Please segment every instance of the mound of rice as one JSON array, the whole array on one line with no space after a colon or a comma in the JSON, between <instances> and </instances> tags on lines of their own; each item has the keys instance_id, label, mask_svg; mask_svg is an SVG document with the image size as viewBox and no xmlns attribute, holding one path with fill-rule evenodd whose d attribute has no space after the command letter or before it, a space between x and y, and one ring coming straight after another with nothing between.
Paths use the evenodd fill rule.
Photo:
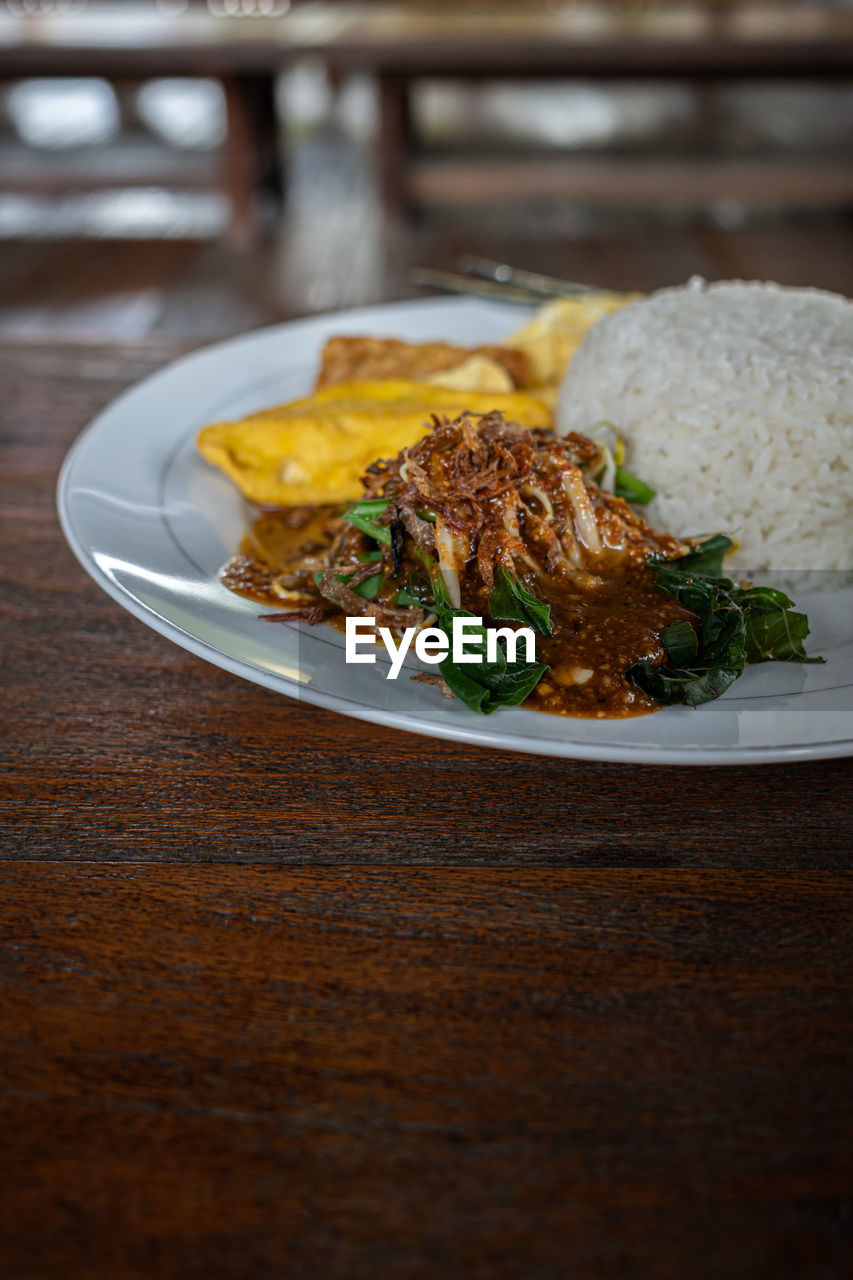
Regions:
<instances>
[{"instance_id":1,"label":"mound of rice","mask_svg":"<svg viewBox=\"0 0 853 1280\"><path fill-rule=\"evenodd\" d=\"M658 491L645 513L655 526L682 536L724 532L736 538L740 549L726 566L744 571L849 570L853 565L853 302L827 292L756 283L722 282L708 286L699 280L655 294L600 322L585 336L564 378L557 407L557 431L595 435L596 423L609 422L626 443L625 466Z\"/></svg>"}]
</instances>

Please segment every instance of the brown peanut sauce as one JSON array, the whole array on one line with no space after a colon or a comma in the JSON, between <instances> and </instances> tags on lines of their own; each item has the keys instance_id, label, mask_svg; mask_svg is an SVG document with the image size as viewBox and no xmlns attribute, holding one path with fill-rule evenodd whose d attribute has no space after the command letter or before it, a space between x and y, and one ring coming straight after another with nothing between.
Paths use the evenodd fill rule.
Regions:
<instances>
[{"instance_id":1,"label":"brown peanut sauce","mask_svg":"<svg viewBox=\"0 0 853 1280\"><path fill-rule=\"evenodd\" d=\"M237 554L222 570L221 581L232 591L261 603L279 608L297 605L281 595L280 579L301 563L307 553L322 557L331 543L337 523L336 516L340 510L340 506L263 509L242 538Z\"/></svg>"},{"instance_id":2,"label":"brown peanut sauce","mask_svg":"<svg viewBox=\"0 0 853 1280\"><path fill-rule=\"evenodd\" d=\"M655 575L644 563L609 567L597 576L597 586L580 586L563 577L525 581L527 588L551 606L551 637L536 635L536 659L551 667L524 703L526 708L552 714L591 718L620 718L651 713L660 705L626 679L625 670L637 661L664 662L665 654L660 636L668 624L679 619L696 620L673 598L655 589ZM316 553L320 564L337 526L335 507L323 508L294 508L261 512L243 538L237 556L223 569L222 582L231 590L275 609L299 608L300 600L283 597L281 582L304 557ZM487 617L486 591L466 577L462 584L463 603L471 612ZM343 630L343 615L330 614L324 621Z\"/></svg>"},{"instance_id":3,"label":"brown peanut sauce","mask_svg":"<svg viewBox=\"0 0 853 1280\"><path fill-rule=\"evenodd\" d=\"M666 658L660 635L675 619L693 619L693 615L673 598L655 589L655 576L644 563L625 567L611 566L595 576L597 584L579 586L564 578L527 578L523 584L533 594L550 605L551 637L536 635L536 659L551 667L523 704L528 708L552 714L591 718L619 718L650 713L660 708L658 703L628 680L624 673L635 662L647 660L656 665ZM474 604L464 582L462 593L466 607L479 614L486 614L486 592Z\"/></svg>"},{"instance_id":4,"label":"brown peanut sauce","mask_svg":"<svg viewBox=\"0 0 853 1280\"><path fill-rule=\"evenodd\" d=\"M692 615L671 597L655 590L654 574L643 565L625 573L604 577L597 589L579 591L565 585L542 593L551 605L551 637L537 637L537 658L552 668L531 693L525 705L544 712L596 718L616 718L649 713L658 709L659 704L629 681L623 673L635 662L647 660L656 666L667 658L660 637L667 625L678 619L692 619Z\"/></svg>"}]
</instances>

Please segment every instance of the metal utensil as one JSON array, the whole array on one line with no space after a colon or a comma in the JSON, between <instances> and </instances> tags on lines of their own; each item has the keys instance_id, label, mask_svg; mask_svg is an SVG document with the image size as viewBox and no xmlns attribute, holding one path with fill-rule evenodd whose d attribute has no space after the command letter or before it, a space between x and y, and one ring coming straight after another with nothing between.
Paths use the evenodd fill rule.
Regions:
<instances>
[{"instance_id":1,"label":"metal utensil","mask_svg":"<svg viewBox=\"0 0 853 1280\"><path fill-rule=\"evenodd\" d=\"M542 301L542 295L527 290L452 272L429 268L414 268L409 273L409 281L415 285L437 289L446 292L479 296L496 300L530 305L529 304Z\"/></svg>"},{"instance_id":2,"label":"metal utensil","mask_svg":"<svg viewBox=\"0 0 853 1280\"><path fill-rule=\"evenodd\" d=\"M467 256L460 259L458 272L422 267L412 269L408 275L411 283L452 293L480 296L502 301L531 305L547 299L581 297L613 292L597 286L562 280L539 273L530 272L478 256Z\"/></svg>"},{"instance_id":3,"label":"metal utensil","mask_svg":"<svg viewBox=\"0 0 853 1280\"><path fill-rule=\"evenodd\" d=\"M597 286L564 280L537 272L532 272L479 256L471 255L458 259L457 267L465 275L522 290L537 297L573 297L612 292Z\"/></svg>"}]
</instances>

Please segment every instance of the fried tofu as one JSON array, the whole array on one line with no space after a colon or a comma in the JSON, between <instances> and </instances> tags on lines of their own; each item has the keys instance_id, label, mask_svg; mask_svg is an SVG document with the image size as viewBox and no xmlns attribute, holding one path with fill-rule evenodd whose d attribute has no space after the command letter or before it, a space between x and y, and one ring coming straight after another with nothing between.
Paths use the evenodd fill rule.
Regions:
<instances>
[{"instance_id":1,"label":"fried tofu","mask_svg":"<svg viewBox=\"0 0 853 1280\"><path fill-rule=\"evenodd\" d=\"M361 490L360 479L366 468L378 458L389 458L418 441L430 429L432 414L453 419L466 412L483 413L499 410L510 420L527 427L551 427L552 415L542 402L523 392L461 391L397 379L351 383L329 387L306 398L259 412L239 420L214 424L201 430L197 443L202 456L228 474L247 498L261 505L288 506L331 504L356 498Z\"/></svg>"},{"instance_id":2,"label":"fried tofu","mask_svg":"<svg viewBox=\"0 0 853 1280\"><path fill-rule=\"evenodd\" d=\"M475 355L485 358L506 371L514 388L523 388L529 380L528 358L524 350L505 346L484 346L469 348L438 342L413 344L394 339L344 335L330 338L323 348L316 386L318 390L346 383L392 379L413 382L428 382L433 375L445 373L461 365Z\"/></svg>"},{"instance_id":3,"label":"fried tofu","mask_svg":"<svg viewBox=\"0 0 853 1280\"><path fill-rule=\"evenodd\" d=\"M441 386L457 391L510 392L514 390L514 384L511 376L505 366L485 355L474 353L452 368L429 375L426 380L430 385Z\"/></svg>"}]
</instances>

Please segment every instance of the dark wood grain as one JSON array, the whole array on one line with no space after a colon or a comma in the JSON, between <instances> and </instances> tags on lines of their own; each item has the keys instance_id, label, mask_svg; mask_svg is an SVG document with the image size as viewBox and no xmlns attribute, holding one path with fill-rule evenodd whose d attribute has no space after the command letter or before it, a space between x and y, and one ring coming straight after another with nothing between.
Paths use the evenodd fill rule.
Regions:
<instances>
[{"instance_id":1,"label":"dark wood grain","mask_svg":"<svg viewBox=\"0 0 853 1280\"><path fill-rule=\"evenodd\" d=\"M376 191L364 158L352 149L307 144L295 152L286 213L275 240L236 255L222 246L180 241L0 241L0 336L15 341L114 344L152 337L200 342L319 310L332 310L423 295L408 280L409 269L420 264L454 270L460 257L478 253L532 269L619 290L645 291L680 283L697 273L710 278L773 279L783 284L818 287L853 295L853 218L848 216L762 217L725 231L703 219L663 224L654 219L597 215L579 223L573 210L514 210L510 220L500 208L459 221L435 217L389 228L380 216ZM127 379L133 379L136 356L129 350ZM168 360L173 349L165 342L158 359ZM153 368L159 355L153 350L146 368ZM74 372L72 355L65 354L70 377ZM121 365L113 364L114 377L121 381Z\"/></svg>"},{"instance_id":2,"label":"dark wood grain","mask_svg":"<svg viewBox=\"0 0 853 1280\"><path fill-rule=\"evenodd\" d=\"M179 649L121 610L88 579L64 544L54 510L54 484L63 453L90 416L125 385L178 351L173 345L153 343L128 350L9 348L3 358L4 422L2 473L6 491L0 516L3 659L0 682L10 732L1 746L3 849L9 857L100 859L394 863L517 863L650 866L831 867L847 864L851 849L851 761L842 760L760 769L669 769L566 761L506 754L385 730L295 702L226 674Z\"/></svg>"},{"instance_id":3,"label":"dark wood grain","mask_svg":"<svg viewBox=\"0 0 853 1280\"><path fill-rule=\"evenodd\" d=\"M194 868L78 868L56 866L3 869L0 922L14 944L3 966L5 1175L0 1265L7 1280L188 1276L435 1277L756 1277L822 1280L846 1276L851 1239L851 1014L848 967L853 925L850 878L827 874L498 871L340 872Z\"/></svg>"}]
</instances>

